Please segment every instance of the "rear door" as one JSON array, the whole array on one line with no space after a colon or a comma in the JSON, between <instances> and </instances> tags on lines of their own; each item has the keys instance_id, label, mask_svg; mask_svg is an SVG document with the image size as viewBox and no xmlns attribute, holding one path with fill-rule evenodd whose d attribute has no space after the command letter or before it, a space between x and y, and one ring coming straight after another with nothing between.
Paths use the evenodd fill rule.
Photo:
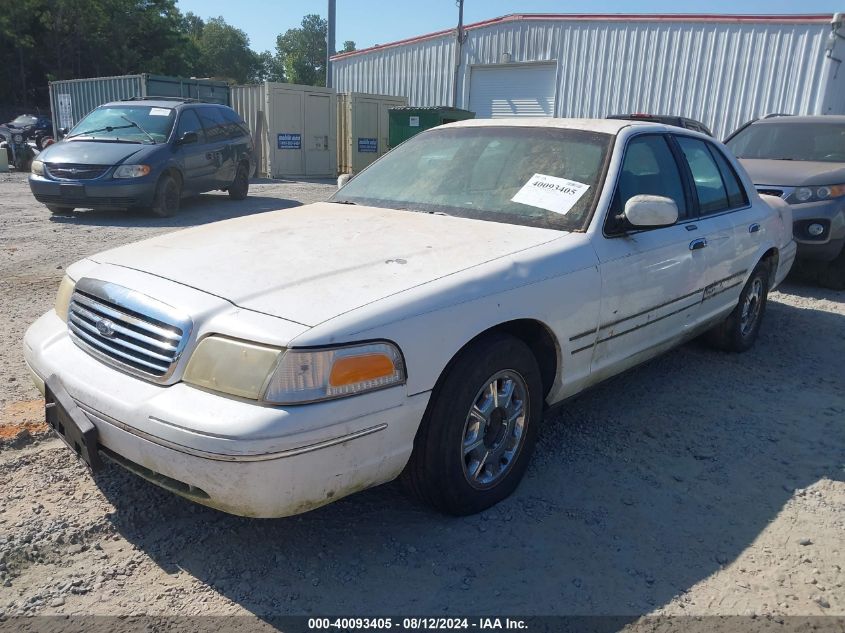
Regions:
<instances>
[{"instance_id":1,"label":"rear door","mask_svg":"<svg viewBox=\"0 0 845 633\"><path fill-rule=\"evenodd\" d=\"M178 145L177 153L178 159L181 164L184 177L184 190L198 193L215 188L214 182L216 167L213 159L209 154L204 130L194 109L185 109L180 113L175 136L177 141L190 131L197 134L197 142Z\"/></svg>"},{"instance_id":2,"label":"rear door","mask_svg":"<svg viewBox=\"0 0 845 633\"><path fill-rule=\"evenodd\" d=\"M634 137L628 142L614 196L605 221L602 237L595 242L602 279L602 301L600 311L600 327L596 338L592 332L583 336L584 344L575 346L576 351L593 348L592 374L599 379L630 367L667 347L685 334L700 321L700 306L706 275L705 253L690 246L701 234L696 225L688 188L667 135L650 133ZM673 226L633 231L625 225L622 214L628 199L639 194L665 196L675 201L679 210L679 222ZM594 337L596 345L589 345Z\"/></svg>"},{"instance_id":3,"label":"rear door","mask_svg":"<svg viewBox=\"0 0 845 633\"><path fill-rule=\"evenodd\" d=\"M234 167L231 163L232 159L231 152L228 147L228 136L227 123L222 116L217 107L208 105L196 109L205 132L207 141L206 148L207 157L213 163L213 173L212 180L213 184L208 188L223 188L231 184L234 177Z\"/></svg>"},{"instance_id":4,"label":"rear door","mask_svg":"<svg viewBox=\"0 0 845 633\"><path fill-rule=\"evenodd\" d=\"M703 300L703 311L706 319L715 318L730 310L737 303L742 284L753 266L751 259L755 256L757 240L751 235L762 226L762 218L754 219L759 212L750 207L748 198L734 172L719 149L713 143L697 138L676 134L676 140L693 185L699 217L696 222L706 242L701 248L708 260L706 284ZM757 230L752 226L757 221Z\"/></svg>"}]
</instances>

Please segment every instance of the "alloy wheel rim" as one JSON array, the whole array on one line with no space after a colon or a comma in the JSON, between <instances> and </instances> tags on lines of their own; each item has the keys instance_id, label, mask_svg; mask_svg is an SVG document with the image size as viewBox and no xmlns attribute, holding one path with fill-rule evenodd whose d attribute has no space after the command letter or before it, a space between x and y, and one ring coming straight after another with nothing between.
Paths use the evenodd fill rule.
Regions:
<instances>
[{"instance_id":1,"label":"alloy wheel rim","mask_svg":"<svg viewBox=\"0 0 845 633\"><path fill-rule=\"evenodd\" d=\"M462 435L461 455L464 475L471 486L478 489L487 489L499 483L512 468L523 446L529 410L528 390L525 381L520 374L512 370L503 370L490 377L478 391L467 415Z\"/></svg>"},{"instance_id":2,"label":"alloy wheel rim","mask_svg":"<svg viewBox=\"0 0 845 633\"><path fill-rule=\"evenodd\" d=\"M762 305L763 289L763 283L761 279L755 277L743 302L740 317L740 333L744 337L751 333L759 317Z\"/></svg>"}]
</instances>

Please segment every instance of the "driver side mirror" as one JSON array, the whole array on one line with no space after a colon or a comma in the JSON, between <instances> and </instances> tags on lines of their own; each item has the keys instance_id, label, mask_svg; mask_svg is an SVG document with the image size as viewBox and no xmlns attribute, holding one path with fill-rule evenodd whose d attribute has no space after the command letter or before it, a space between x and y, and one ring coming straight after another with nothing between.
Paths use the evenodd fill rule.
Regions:
<instances>
[{"instance_id":1,"label":"driver side mirror","mask_svg":"<svg viewBox=\"0 0 845 633\"><path fill-rule=\"evenodd\" d=\"M678 207L674 200L667 197L650 195L637 195L630 198L625 204L624 215L630 225L636 228L656 228L674 225L678 220Z\"/></svg>"},{"instance_id":2,"label":"driver side mirror","mask_svg":"<svg viewBox=\"0 0 845 633\"><path fill-rule=\"evenodd\" d=\"M177 141L177 145L185 145L199 142L197 133L192 131L188 131L183 134Z\"/></svg>"},{"instance_id":3,"label":"driver side mirror","mask_svg":"<svg viewBox=\"0 0 845 633\"><path fill-rule=\"evenodd\" d=\"M68 134L69 130L69 128L65 127L60 127L58 131L60 135L64 136Z\"/></svg>"},{"instance_id":4,"label":"driver side mirror","mask_svg":"<svg viewBox=\"0 0 845 633\"><path fill-rule=\"evenodd\" d=\"M337 181L337 185L338 189L339 189L352 179L353 175L346 173L347 174L342 174L338 177Z\"/></svg>"}]
</instances>

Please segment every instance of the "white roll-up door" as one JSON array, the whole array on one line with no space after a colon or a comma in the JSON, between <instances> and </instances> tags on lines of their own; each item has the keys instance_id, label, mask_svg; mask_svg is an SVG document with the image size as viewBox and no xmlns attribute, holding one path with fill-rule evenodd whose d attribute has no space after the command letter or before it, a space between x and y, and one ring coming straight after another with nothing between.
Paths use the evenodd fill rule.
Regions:
<instances>
[{"instance_id":1,"label":"white roll-up door","mask_svg":"<svg viewBox=\"0 0 845 633\"><path fill-rule=\"evenodd\" d=\"M477 118L489 118L523 116L554 116L555 108L555 64L527 64L517 65L482 67L471 68L470 89L470 109L476 113Z\"/></svg>"}]
</instances>

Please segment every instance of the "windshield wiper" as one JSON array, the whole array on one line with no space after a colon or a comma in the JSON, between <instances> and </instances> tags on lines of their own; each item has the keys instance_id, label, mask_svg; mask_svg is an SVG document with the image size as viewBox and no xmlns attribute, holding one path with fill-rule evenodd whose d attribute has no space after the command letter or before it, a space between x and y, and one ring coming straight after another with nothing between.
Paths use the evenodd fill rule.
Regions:
<instances>
[{"instance_id":1,"label":"windshield wiper","mask_svg":"<svg viewBox=\"0 0 845 633\"><path fill-rule=\"evenodd\" d=\"M357 203L351 201L345 200L329 200L328 202L337 204L352 205L357 206Z\"/></svg>"},{"instance_id":2,"label":"windshield wiper","mask_svg":"<svg viewBox=\"0 0 845 633\"><path fill-rule=\"evenodd\" d=\"M68 139L73 138L80 136L84 136L93 134L99 132L111 132L117 129L123 129L128 128L134 126L128 125L121 126L106 126L102 128L85 131L74 134L67 137Z\"/></svg>"},{"instance_id":3,"label":"windshield wiper","mask_svg":"<svg viewBox=\"0 0 845 633\"><path fill-rule=\"evenodd\" d=\"M130 127L134 126L137 128L149 138L152 144L156 144L156 141L153 136L137 123L133 121L124 115L119 116L131 124Z\"/></svg>"}]
</instances>

